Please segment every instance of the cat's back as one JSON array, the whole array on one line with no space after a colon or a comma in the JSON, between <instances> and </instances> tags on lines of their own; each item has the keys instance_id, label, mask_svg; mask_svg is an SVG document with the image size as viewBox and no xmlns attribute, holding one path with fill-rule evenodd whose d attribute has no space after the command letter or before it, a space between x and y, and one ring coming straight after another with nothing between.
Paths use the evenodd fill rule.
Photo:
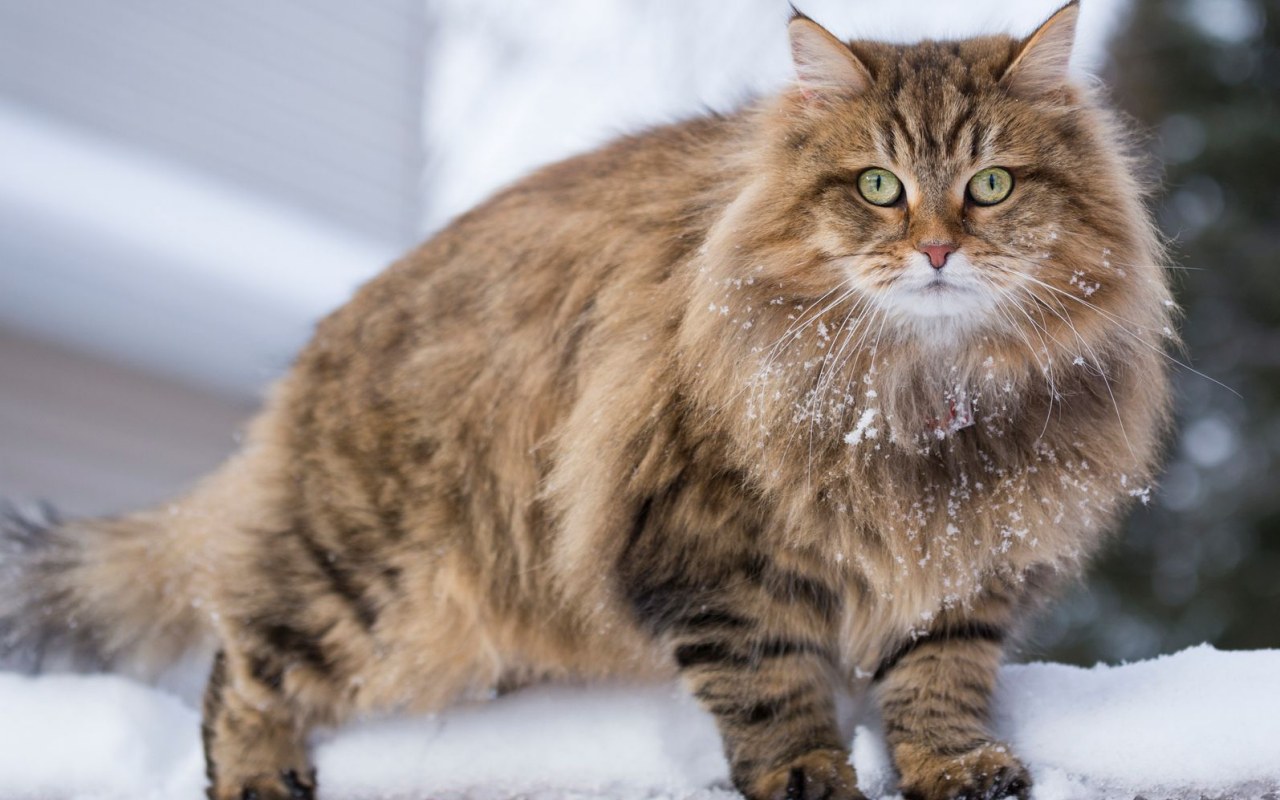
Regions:
<instances>
[{"instance_id":1,"label":"cat's back","mask_svg":"<svg viewBox=\"0 0 1280 800\"><path fill-rule=\"evenodd\" d=\"M492 351L541 325L545 336L563 327L608 285L638 285L661 280L697 246L723 204L732 197L734 151L745 124L741 115L711 115L619 138L593 151L546 166L502 190L461 216L363 287L350 302L326 319L302 359L314 352L359 342L365 355L380 351L404 355L394 344L407 340L432 349L469 339ZM449 342L429 336L439 330Z\"/></svg>"},{"instance_id":2,"label":"cat's back","mask_svg":"<svg viewBox=\"0 0 1280 800\"><path fill-rule=\"evenodd\" d=\"M594 353L635 343L638 329L655 333L678 312L676 304L664 301L687 271L680 269L703 243L705 232L736 192L733 165L747 120L741 115L703 117L619 139L594 151L542 168L465 214L361 288L352 300L322 321L283 385L274 411L299 465L301 493L312 498L349 498L353 505L401 508L411 492L443 497L442 483L464 483L480 472L491 476L490 491L467 491L472 504L527 502L548 466L532 457L571 408Z\"/></svg>"}]
</instances>

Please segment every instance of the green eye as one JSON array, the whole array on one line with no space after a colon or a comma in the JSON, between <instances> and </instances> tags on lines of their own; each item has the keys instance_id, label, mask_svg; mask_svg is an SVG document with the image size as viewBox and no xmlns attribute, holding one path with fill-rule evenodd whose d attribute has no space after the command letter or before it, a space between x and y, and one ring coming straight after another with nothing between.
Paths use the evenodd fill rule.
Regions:
<instances>
[{"instance_id":1,"label":"green eye","mask_svg":"<svg viewBox=\"0 0 1280 800\"><path fill-rule=\"evenodd\" d=\"M869 202L878 206L891 206L902 196L902 186L900 180L892 173L886 170L878 168L865 170L858 178L858 187L861 194Z\"/></svg>"},{"instance_id":2,"label":"green eye","mask_svg":"<svg viewBox=\"0 0 1280 800\"><path fill-rule=\"evenodd\" d=\"M1012 174L1005 169L996 167L983 170L976 174L969 182L969 194L972 200L978 205L987 206L998 204L1008 198L1013 189L1014 181Z\"/></svg>"}]
</instances>

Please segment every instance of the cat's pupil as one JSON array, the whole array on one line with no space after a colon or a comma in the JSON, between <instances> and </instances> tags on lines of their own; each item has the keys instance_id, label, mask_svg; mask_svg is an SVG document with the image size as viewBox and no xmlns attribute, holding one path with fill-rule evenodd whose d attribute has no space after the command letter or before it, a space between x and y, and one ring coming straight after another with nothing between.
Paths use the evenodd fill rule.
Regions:
<instances>
[{"instance_id":1,"label":"cat's pupil","mask_svg":"<svg viewBox=\"0 0 1280 800\"><path fill-rule=\"evenodd\" d=\"M875 187L877 191L881 190L882 186L882 182L883 180L882 176L877 175L875 178Z\"/></svg>"},{"instance_id":2,"label":"cat's pupil","mask_svg":"<svg viewBox=\"0 0 1280 800\"><path fill-rule=\"evenodd\" d=\"M994 173L993 173L988 176L989 183L989 187L993 192L996 188L996 181Z\"/></svg>"}]
</instances>

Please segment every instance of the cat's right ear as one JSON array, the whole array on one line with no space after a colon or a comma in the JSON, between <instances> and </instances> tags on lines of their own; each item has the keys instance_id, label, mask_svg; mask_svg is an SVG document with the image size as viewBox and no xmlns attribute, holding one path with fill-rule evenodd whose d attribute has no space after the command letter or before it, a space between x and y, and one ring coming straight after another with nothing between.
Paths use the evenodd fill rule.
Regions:
<instances>
[{"instance_id":1,"label":"cat's right ear","mask_svg":"<svg viewBox=\"0 0 1280 800\"><path fill-rule=\"evenodd\" d=\"M794 8L788 29L792 56L797 75L795 88L805 101L826 101L853 98L865 92L872 84L870 73L849 47L821 26Z\"/></svg>"}]
</instances>

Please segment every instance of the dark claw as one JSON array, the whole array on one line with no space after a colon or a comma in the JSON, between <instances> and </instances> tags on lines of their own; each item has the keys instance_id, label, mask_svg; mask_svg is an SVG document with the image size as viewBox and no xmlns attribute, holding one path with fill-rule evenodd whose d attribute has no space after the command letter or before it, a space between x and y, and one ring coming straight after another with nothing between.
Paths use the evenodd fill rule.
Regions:
<instances>
[{"instance_id":1,"label":"dark claw","mask_svg":"<svg viewBox=\"0 0 1280 800\"><path fill-rule=\"evenodd\" d=\"M1024 800L1029 796L1029 791L1030 787L1028 782L1020 776L1015 776L1004 789L1004 797L1015 796Z\"/></svg>"},{"instance_id":2,"label":"dark claw","mask_svg":"<svg viewBox=\"0 0 1280 800\"><path fill-rule=\"evenodd\" d=\"M805 785L805 775L802 768L797 767L790 770L785 796L786 800L806 800Z\"/></svg>"},{"instance_id":3,"label":"dark claw","mask_svg":"<svg viewBox=\"0 0 1280 800\"><path fill-rule=\"evenodd\" d=\"M811 783L808 779L803 768L795 767L790 770L785 793L785 800L829 800L835 794L836 790L834 786L828 785L824 782L818 787L822 794L814 794L811 790Z\"/></svg>"},{"instance_id":4,"label":"dark claw","mask_svg":"<svg viewBox=\"0 0 1280 800\"><path fill-rule=\"evenodd\" d=\"M289 792L289 796L291 800L315 800L314 785L314 779L304 783L298 774L296 770L290 769L282 773L282 778Z\"/></svg>"},{"instance_id":5,"label":"dark claw","mask_svg":"<svg viewBox=\"0 0 1280 800\"><path fill-rule=\"evenodd\" d=\"M981 796L981 800L1000 800L1011 797L1025 798L1030 785L1016 772L1006 768L999 772L996 779Z\"/></svg>"},{"instance_id":6,"label":"dark claw","mask_svg":"<svg viewBox=\"0 0 1280 800\"><path fill-rule=\"evenodd\" d=\"M242 789L241 800L259 800L259 794L255 789L249 788Z\"/></svg>"}]
</instances>

